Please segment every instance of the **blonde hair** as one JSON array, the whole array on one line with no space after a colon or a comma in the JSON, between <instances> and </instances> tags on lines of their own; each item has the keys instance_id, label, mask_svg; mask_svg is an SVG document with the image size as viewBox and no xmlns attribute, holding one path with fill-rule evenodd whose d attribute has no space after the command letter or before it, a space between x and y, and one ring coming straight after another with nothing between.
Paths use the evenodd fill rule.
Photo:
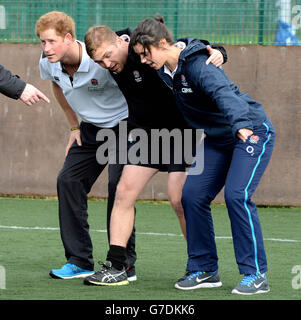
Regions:
<instances>
[{"instance_id":1,"label":"blonde hair","mask_svg":"<svg viewBox=\"0 0 301 320\"><path fill-rule=\"evenodd\" d=\"M73 19L65 13L63 12L56 11L52 11L47 13L40 17L35 26L35 32L38 37L40 36L40 32L42 32L49 29L54 29L59 36L64 37L65 37L66 34L70 33L74 41L76 37L75 28L75 23Z\"/></svg>"},{"instance_id":2,"label":"blonde hair","mask_svg":"<svg viewBox=\"0 0 301 320\"><path fill-rule=\"evenodd\" d=\"M85 35L84 39L86 47L86 50L89 56L93 59L95 53L98 48L104 43L110 43L114 44L115 43L117 38L117 34L108 27L106 26L94 26L89 28L89 29Z\"/></svg>"}]
</instances>

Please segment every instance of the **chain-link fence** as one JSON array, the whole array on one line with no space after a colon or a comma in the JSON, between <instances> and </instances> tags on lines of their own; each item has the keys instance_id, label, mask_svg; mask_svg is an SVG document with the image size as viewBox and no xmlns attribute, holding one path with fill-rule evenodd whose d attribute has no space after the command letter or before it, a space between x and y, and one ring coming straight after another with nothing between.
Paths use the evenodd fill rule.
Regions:
<instances>
[{"instance_id":1,"label":"chain-link fence","mask_svg":"<svg viewBox=\"0 0 301 320\"><path fill-rule=\"evenodd\" d=\"M72 16L76 22L78 39L82 40L85 33L91 25L100 24L105 24L116 30L128 27L135 28L139 21L159 13L164 17L167 25L173 32L175 39L184 36L191 36L206 39L216 43L233 44L243 45L248 44L280 45L299 44L298 39L301 39L301 0L219 0L215 1L207 0L71 0L67 1L57 0L0 0L0 42L39 42L34 33L35 22L43 14L51 10L63 11Z\"/></svg>"}]
</instances>

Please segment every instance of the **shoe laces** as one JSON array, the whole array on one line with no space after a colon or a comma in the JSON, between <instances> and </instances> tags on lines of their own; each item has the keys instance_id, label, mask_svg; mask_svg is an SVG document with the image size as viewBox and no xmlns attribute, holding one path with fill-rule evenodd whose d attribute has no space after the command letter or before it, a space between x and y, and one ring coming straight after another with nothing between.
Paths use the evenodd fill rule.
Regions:
<instances>
[{"instance_id":1,"label":"shoe laces","mask_svg":"<svg viewBox=\"0 0 301 320\"><path fill-rule=\"evenodd\" d=\"M206 273L207 272L199 271L197 272L188 272L187 275L186 279L189 280L190 280L198 276Z\"/></svg>"},{"instance_id":2,"label":"shoe laces","mask_svg":"<svg viewBox=\"0 0 301 320\"><path fill-rule=\"evenodd\" d=\"M111 267L112 269L112 263L110 261L106 261L106 263L104 263L101 261L98 262L101 267L101 269L97 272L102 273L103 273L107 272Z\"/></svg>"},{"instance_id":3,"label":"shoe laces","mask_svg":"<svg viewBox=\"0 0 301 320\"><path fill-rule=\"evenodd\" d=\"M253 274L245 275L243 279L240 284L240 285L251 286L255 281L261 277L262 277L260 273L255 273L257 274Z\"/></svg>"},{"instance_id":4,"label":"shoe laces","mask_svg":"<svg viewBox=\"0 0 301 320\"><path fill-rule=\"evenodd\" d=\"M74 272L77 273L75 272L80 272L82 269L79 267L73 264L67 263L69 264L64 265L64 267L62 268L66 269L70 269Z\"/></svg>"}]
</instances>

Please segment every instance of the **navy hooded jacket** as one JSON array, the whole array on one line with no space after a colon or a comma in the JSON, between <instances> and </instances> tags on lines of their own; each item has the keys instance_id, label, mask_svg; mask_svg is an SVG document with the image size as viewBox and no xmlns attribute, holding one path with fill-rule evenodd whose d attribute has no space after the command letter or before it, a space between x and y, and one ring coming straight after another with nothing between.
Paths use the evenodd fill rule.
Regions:
<instances>
[{"instance_id":1,"label":"navy hooded jacket","mask_svg":"<svg viewBox=\"0 0 301 320\"><path fill-rule=\"evenodd\" d=\"M14 75L8 70L1 65L0 66L0 93L1 93L11 98L15 99L19 99L25 89L26 83L16 75Z\"/></svg>"},{"instance_id":2,"label":"navy hooded jacket","mask_svg":"<svg viewBox=\"0 0 301 320\"><path fill-rule=\"evenodd\" d=\"M186 48L182 51L180 55L177 69L173 79L168 74L164 72L164 67L159 70L159 74L164 81L172 88L178 107L183 114L188 124L193 128L197 128L204 129L207 136L214 138L230 139L235 137L239 129L246 128L253 130L261 125L267 117L261 104L255 101L246 93L241 93L238 87L231 82L221 68L216 68L213 64L205 65L208 58L208 53L205 45L196 39L191 38L179 39L186 43Z\"/></svg>"}]
</instances>

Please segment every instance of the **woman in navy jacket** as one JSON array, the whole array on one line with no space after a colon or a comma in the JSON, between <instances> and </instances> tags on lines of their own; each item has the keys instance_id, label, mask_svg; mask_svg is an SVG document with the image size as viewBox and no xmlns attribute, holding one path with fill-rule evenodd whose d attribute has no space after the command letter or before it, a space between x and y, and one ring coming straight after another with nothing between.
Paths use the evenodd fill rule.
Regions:
<instances>
[{"instance_id":1,"label":"woman in navy jacket","mask_svg":"<svg viewBox=\"0 0 301 320\"><path fill-rule=\"evenodd\" d=\"M204 161L203 172L188 175L183 191L182 200L186 219L188 255L187 271L184 277L178 280L175 287L184 290L188 290L206 287L217 287L222 285L218 271L218 262L210 204L224 186L225 199L231 224L236 261L240 272L245 277L231 292L238 294L251 294L268 292L269 288L266 277L267 265L262 233L255 203L250 200L269 162L273 148L275 136L273 125L267 117L261 104L255 101L247 94L242 92L228 79L223 70L204 63L208 57L206 48L199 40L190 38L182 39L183 43L182 49L173 46L172 36L159 15L154 19L147 19L140 23L132 35L131 42L142 61L157 70L164 81L172 88L178 106L190 127L204 129L205 135L202 159Z\"/></svg>"}]
</instances>

